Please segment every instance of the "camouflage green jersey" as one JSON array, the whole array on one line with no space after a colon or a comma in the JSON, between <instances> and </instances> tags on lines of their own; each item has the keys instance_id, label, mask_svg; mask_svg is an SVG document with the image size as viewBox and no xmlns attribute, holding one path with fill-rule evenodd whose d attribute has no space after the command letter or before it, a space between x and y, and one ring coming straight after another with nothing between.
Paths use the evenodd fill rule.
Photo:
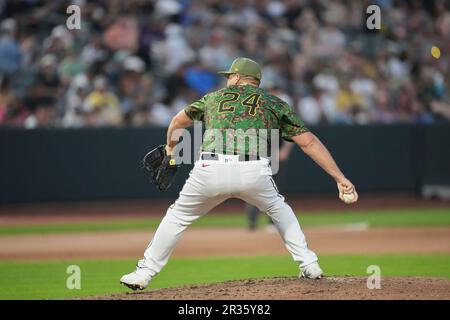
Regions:
<instances>
[{"instance_id":1,"label":"camouflage green jersey","mask_svg":"<svg viewBox=\"0 0 450 320\"><path fill-rule=\"evenodd\" d=\"M308 131L304 124L297 116L291 107L284 101L261 88L250 85L234 85L208 94L193 103L184 109L188 117L195 121L203 121L206 129L202 146L202 150L227 154L270 155L271 141L279 142L278 137L291 141L293 137Z\"/></svg>"}]
</instances>

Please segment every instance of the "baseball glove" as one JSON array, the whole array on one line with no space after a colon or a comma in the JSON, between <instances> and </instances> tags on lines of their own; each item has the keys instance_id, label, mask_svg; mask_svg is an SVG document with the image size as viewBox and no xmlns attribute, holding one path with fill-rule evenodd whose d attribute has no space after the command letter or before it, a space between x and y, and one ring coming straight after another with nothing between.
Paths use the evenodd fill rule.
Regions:
<instances>
[{"instance_id":1,"label":"baseball glove","mask_svg":"<svg viewBox=\"0 0 450 320\"><path fill-rule=\"evenodd\" d=\"M158 190L163 191L167 190L171 185L174 179L178 169L179 165L177 165L175 159L171 156L166 153L165 149L165 145L161 145L146 154L143 160L143 164L145 168L150 172L152 181L156 186Z\"/></svg>"}]
</instances>

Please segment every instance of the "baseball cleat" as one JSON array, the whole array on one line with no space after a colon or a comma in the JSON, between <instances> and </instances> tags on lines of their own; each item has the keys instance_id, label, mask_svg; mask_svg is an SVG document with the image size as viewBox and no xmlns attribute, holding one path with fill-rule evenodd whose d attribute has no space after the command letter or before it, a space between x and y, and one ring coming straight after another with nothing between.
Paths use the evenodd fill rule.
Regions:
<instances>
[{"instance_id":1,"label":"baseball cleat","mask_svg":"<svg viewBox=\"0 0 450 320\"><path fill-rule=\"evenodd\" d=\"M319 279L323 277L323 272L318 263L316 262L315 262L303 267L301 267L300 278Z\"/></svg>"},{"instance_id":2,"label":"baseball cleat","mask_svg":"<svg viewBox=\"0 0 450 320\"><path fill-rule=\"evenodd\" d=\"M151 277L142 275L143 274L138 274L136 271L125 275L120 279L120 283L123 284L133 290L144 290L148 285L151 279Z\"/></svg>"}]
</instances>

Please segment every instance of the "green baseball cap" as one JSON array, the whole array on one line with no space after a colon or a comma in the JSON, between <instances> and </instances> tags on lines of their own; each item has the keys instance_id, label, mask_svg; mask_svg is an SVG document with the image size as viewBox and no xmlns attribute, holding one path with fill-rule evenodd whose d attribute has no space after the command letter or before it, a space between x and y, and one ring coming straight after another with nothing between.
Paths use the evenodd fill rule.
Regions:
<instances>
[{"instance_id":1,"label":"green baseball cap","mask_svg":"<svg viewBox=\"0 0 450 320\"><path fill-rule=\"evenodd\" d=\"M226 77L227 77L231 74L237 74L254 77L255 78L259 80L261 80L262 76L261 68L258 63L253 60L246 58L241 57L234 60L229 70L225 71L221 71L217 73Z\"/></svg>"}]
</instances>

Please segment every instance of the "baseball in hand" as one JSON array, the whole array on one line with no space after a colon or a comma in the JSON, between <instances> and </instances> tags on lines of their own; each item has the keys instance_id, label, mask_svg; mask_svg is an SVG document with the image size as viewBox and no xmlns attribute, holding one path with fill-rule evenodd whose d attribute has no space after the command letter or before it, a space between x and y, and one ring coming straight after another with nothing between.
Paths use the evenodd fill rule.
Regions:
<instances>
[{"instance_id":1,"label":"baseball in hand","mask_svg":"<svg viewBox=\"0 0 450 320\"><path fill-rule=\"evenodd\" d=\"M343 201L348 204L348 203L352 203L355 199L356 195L352 192L350 193L344 193L342 197L343 197Z\"/></svg>"}]
</instances>

